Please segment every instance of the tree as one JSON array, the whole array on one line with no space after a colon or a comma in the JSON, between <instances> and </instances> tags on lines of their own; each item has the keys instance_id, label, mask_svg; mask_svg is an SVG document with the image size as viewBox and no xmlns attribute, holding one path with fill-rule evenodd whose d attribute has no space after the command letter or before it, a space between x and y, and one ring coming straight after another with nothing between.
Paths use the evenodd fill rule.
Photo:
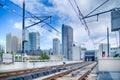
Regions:
<instances>
[{"instance_id":1,"label":"tree","mask_svg":"<svg viewBox=\"0 0 120 80\"><path fill-rule=\"evenodd\" d=\"M40 57L41 60L49 60L50 58L46 53L42 53Z\"/></svg>"},{"instance_id":2,"label":"tree","mask_svg":"<svg viewBox=\"0 0 120 80\"><path fill-rule=\"evenodd\" d=\"M0 56L2 56L4 52L0 52Z\"/></svg>"}]
</instances>

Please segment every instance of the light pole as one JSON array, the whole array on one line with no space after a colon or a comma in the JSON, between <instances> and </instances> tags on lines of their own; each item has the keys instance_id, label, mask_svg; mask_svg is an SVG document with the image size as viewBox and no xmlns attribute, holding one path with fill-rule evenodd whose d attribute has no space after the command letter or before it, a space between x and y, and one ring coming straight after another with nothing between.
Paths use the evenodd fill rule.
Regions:
<instances>
[{"instance_id":1,"label":"light pole","mask_svg":"<svg viewBox=\"0 0 120 80\"><path fill-rule=\"evenodd\" d=\"M107 28L107 47L108 53L107 57L109 57L109 28Z\"/></svg>"}]
</instances>

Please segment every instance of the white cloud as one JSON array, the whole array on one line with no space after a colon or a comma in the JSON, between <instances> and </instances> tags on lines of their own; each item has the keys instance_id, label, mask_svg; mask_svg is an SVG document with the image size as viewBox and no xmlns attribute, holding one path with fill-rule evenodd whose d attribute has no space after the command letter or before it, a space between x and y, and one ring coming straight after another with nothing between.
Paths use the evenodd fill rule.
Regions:
<instances>
[{"instance_id":1,"label":"white cloud","mask_svg":"<svg viewBox=\"0 0 120 80\"><path fill-rule=\"evenodd\" d=\"M70 0L50 0L48 1L54 5L52 7L48 7L43 4L38 1L40 0L26 0L26 9L31 12L34 13L36 13L40 15L44 13L46 15L52 15L50 14L54 15L52 16L57 15L59 18L57 27L60 31L61 29L61 25L64 23L73 27L74 35L74 41L76 41L80 43L85 43L87 48L90 49L90 48L93 49L94 47L88 36L87 32L85 31L84 27L79 20L73 9L68 1ZM106 36L106 27L111 27L110 20L110 14L106 14L106 15L99 16L99 20L98 22L88 23L87 23L90 30L91 36L95 42L99 41L102 38ZM90 0L76 0L83 14L84 15L88 14L91 10L95 9L96 7L102 3L104 2L100 0L94 0L96 1ZM31 28L30 30L35 31L39 31L41 35L41 36L46 37L47 41L44 42L48 43L52 43L52 39L56 37L55 34L52 34L40 27L38 27L42 25L38 25ZM118 7L118 3L120 3L120 1L118 0L115 1L111 0L95 12L94 13L100 12L106 10L108 10L115 7ZM22 3L18 0L10 0L17 4L21 6L22 6ZM112 45L112 42L115 42L114 37L111 37L111 39L110 41ZM87 21L91 20L95 20L96 18L95 16L94 18L86 19ZM15 24L16 28L20 28L20 24L16 24L18 23ZM28 22L26 25L32 24ZM46 27L45 27L48 31L50 29ZM61 41L61 37L57 37L60 39ZM103 42L106 41L105 39ZM71 0L72 2L74 1L72 0ZM77 8L76 9L77 11Z\"/></svg>"},{"instance_id":2,"label":"white cloud","mask_svg":"<svg viewBox=\"0 0 120 80\"><path fill-rule=\"evenodd\" d=\"M0 40L0 44L5 44L5 40Z\"/></svg>"},{"instance_id":3,"label":"white cloud","mask_svg":"<svg viewBox=\"0 0 120 80\"><path fill-rule=\"evenodd\" d=\"M22 30L22 23L20 22L15 22L14 24L14 28L16 28Z\"/></svg>"}]
</instances>

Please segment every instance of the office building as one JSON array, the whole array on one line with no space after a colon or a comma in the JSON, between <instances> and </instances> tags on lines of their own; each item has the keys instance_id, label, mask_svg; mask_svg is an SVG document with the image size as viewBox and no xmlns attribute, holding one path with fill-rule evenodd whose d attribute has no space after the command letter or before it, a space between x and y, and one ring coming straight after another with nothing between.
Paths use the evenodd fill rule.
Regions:
<instances>
[{"instance_id":1,"label":"office building","mask_svg":"<svg viewBox=\"0 0 120 80\"><path fill-rule=\"evenodd\" d=\"M9 32L6 36L6 52L11 53L15 53L19 50L21 50L21 44L22 40L21 42L21 37L17 35L10 33Z\"/></svg>"},{"instance_id":2,"label":"office building","mask_svg":"<svg viewBox=\"0 0 120 80\"><path fill-rule=\"evenodd\" d=\"M63 24L62 27L62 50L63 58L67 59L68 60L72 60L72 51L73 37L73 31L72 27L71 27L67 25Z\"/></svg>"},{"instance_id":3,"label":"office building","mask_svg":"<svg viewBox=\"0 0 120 80\"><path fill-rule=\"evenodd\" d=\"M72 60L77 61L81 60L81 49L80 45L74 43L72 47L73 54L72 55Z\"/></svg>"},{"instance_id":4,"label":"office building","mask_svg":"<svg viewBox=\"0 0 120 80\"><path fill-rule=\"evenodd\" d=\"M39 32L29 32L29 42L30 50L35 50L40 49L40 36Z\"/></svg>"},{"instance_id":5,"label":"office building","mask_svg":"<svg viewBox=\"0 0 120 80\"><path fill-rule=\"evenodd\" d=\"M58 38L54 38L53 41L53 55L60 55L60 40Z\"/></svg>"},{"instance_id":6,"label":"office building","mask_svg":"<svg viewBox=\"0 0 120 80\"><path fill-rule=\"evenodd\" d=\"M2 45L0 45L0 52L4 52L5 50L4 51L4 46Z\"/></svg>"}]
</instances>

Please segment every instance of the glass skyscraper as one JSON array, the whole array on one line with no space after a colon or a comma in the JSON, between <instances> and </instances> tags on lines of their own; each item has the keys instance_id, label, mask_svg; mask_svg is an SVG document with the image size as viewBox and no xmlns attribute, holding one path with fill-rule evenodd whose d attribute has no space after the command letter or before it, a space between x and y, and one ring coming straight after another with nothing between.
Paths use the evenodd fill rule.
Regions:
<instances>
[{"instance_id":1,"label":"glass skyscraper","mask_svg":"<svg viewBox=\"0 0 120 80\"><path fill-rule=\"evenodd\" d=\"M63 24L62 27L62 53L64 58L68 60L72 60L72 51L73 37L73 31L72 27L71 27L67 25Z\"/></svg>"},{"instance_id":2,"label":"glass skyscraper","mask_svg":"<svg viewBox=\"0 0 120 80\"><path fill-rule=\"evenodd\" d=\"M60 40L58 38L54 38L53 41L53 55L60 55Z\"/></svg>"},{"instance_id":3,"label":"glass skyscraper","mask_svg":"<svg viewBox=\"0 0 120 80\"><path fill-rule=\"evenodd\" d=\"M35 50L40 49L40 36L39 32L29 32L29 40L30 50Z\"/></svg>"}]
</instances>

